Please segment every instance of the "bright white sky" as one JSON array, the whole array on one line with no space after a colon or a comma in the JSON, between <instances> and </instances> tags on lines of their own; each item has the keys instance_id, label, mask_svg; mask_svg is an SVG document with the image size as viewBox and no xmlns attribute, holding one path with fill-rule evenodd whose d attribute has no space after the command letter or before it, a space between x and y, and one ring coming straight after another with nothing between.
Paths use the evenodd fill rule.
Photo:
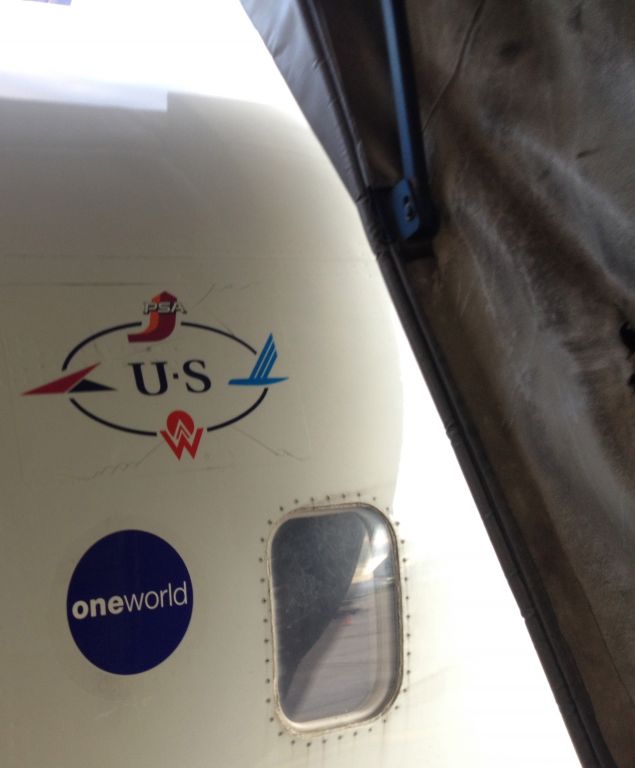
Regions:
<instances>
[{"instance_id":1,"label":"bright white sky","mask_svg":"<svg viewBox=\"0 0 635 768\"><path fill-rule=\"evenodd\" d=\"M441 425L405 341L400 337L405 406L403 454L394 508L417 504L422 511L415 528L403 532L418 542L419 557L426 563L431 583L442 584L443 600L431 603L437 648L431 639L427 652L435 655L440 669L459 664L465 693L457 715L469 719L465 726L482 737L481 765L491 768L510 768L509 754L515 755L514 768L547 766L567 768L579 765L517 609L492 550ZM300 113L237 0L74 0L70 6L15 0L0 0L0 96L61 100L144 108L165 109L167 90L224 96L272 104L301 120ZM423 494L420 479L422 467L433 468ZM463 764L475 766L474 755L466 754ZM449 723L460 734L460 723Z\"/></svg>"},{"instance_id":2,"label":"bright white sky","mask_svg":"<svg viewBox=\"0 0 635 768\"><path fill-rule=\"evenodd\" d=\"M299 113L264 46L237 0L75 0L68 6L21 0L0 0L0 96L31 97L162 109L165 103L165 92L169 90L223 96L271 104L295 115Z\"/></svg>"}]
</instances>

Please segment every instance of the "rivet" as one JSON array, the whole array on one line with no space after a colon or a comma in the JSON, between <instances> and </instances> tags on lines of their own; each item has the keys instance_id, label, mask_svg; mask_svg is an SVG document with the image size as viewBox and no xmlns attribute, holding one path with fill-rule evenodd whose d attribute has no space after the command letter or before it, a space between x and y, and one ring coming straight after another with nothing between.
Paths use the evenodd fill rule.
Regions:
<instances>
[{"instance_id":1,"label":"rivet","mask_svg":"<svg viewBox=\"0 0 635 768\"><path fill-rule=\"evenodd\" d=\"M272 521L272 520L268 520L267 522L269 523L267 524L271 526L273 524Z\"/></svg>"},{"instance_id":2,"label":"rivet","mask_svg":"<svg viewBox=\"0 0 635 768\"><path fill-rule=\"evenodd\" d=\"M306 746L307 748L311 747L311 742L307 742Z\"/></svg>"},{"instance_id":3,"label":"rivet","mask_svg":"<svg viewBox=\"0 0 635 768\"><path fill-rule=\"evenodd\" d=\"M394 525L397 526L399 526L400 525L400 521L394 521Z\"/></svg>"},{"instance_id":4,"label":"rivet","mask_svg":"<svg viewBox=\"0 0 635 768\"><path fill-rule=\"evenodd\" d=\"M279 509L280 512L283 512L284 511L284 507L282 506L280 506Z\"/></svg>"},{"instance_id":5,"label":"rivet","mask_svg":"<svg viewBox=\"0 0 635 768\"><path fill-rule=\"evenodd\" d=\"M294 504L297 504L295 505L299 504L299 500L298 499L294 499Z\"/></svg>"},{"instance_id":6,"label":"rivet","mask_svg":"<svg viewBox=\"0 0 635 768\"><path fill-rule=\"evenodd\" d=\"M267 704L271 703L271 698L267 698L266 701Z\"/></svg>"},{"instance_id":7,"label":"rivet","mask_svg":"<svg viewBox=\"0 0 635 768\"><path fill-rule=\"evenodd\" d=\"M268 619L266 617L264 618L263 619L263 623L268 623Z\"/></svg>"},{"instance_id":8,"label":"rivet","mask_svg":"<svg viewBox=\"0 0 635 768\"><path fill-rule=\"evenodd\" d=\"M264 578L260 578L260 583L264 583L265 582L265 578L263 577Z\"/></svg>"},{"instance_id":9,"label":"rivet","mask_svg":"<svg viewBox=\"0 0 635 768\"><path fill-rule=\"evenodd\" d=\"M274 722L274 717L270 717L269 720L269 722Z\"/></svg>"},{"instance_id":10,"label":"rivet","mask_svg":"<svg viewBox=\"0 0 635 768\"><path fill-rule=\"evenodd\" d=\"M267 601L266 598L262 598L261 601L264 604L266 604Z\"/></svg>"},{"instance_id":11,"label":"rivet","mask_svg":"<svg viewBox=\"0 0 635 768\"><path fill-rule=\"evenodd\" d=\"M278 736L280 737L283 736L283 731L279 731L281 732L278 732Z\"/></svg>"},{"instance_id":12,"label":"rivet","mask_svg":"<svg viewBox=\"0 0 635 768\"><path fill-rule=\"evenodd\" d=\"M341 734L339 734L337 738L339 739L337 740L341 740L343 738Z\"/></svg>"},{"instance_id":13,"label":"rivet","mask_svg":"<svg viewBox=\"0 0 635 768\"><path fill-rule=\"evenodd\" d=\"M264 562L262 557L259 557L258 560L261 564L262 563Z\"/></svg>"},{"instance_id":14,"label":"rivet","mask_svg":"<svg viewBox=\"0 0 635 768\"><path fill-rule=\"evenodd\" d=\"M269 643L269 638L265 638L264 640L265 644Z\"/></svg>"},{"instance_id":15,"label":"rivet","mask_svg":"<svg viewBox=\"0 0 635 768\"><path fill-rule=\"evenodd\" d=\"M265 681L265 684L270 684L271 681L268 677Z\"/></svg>"}]
</instances>

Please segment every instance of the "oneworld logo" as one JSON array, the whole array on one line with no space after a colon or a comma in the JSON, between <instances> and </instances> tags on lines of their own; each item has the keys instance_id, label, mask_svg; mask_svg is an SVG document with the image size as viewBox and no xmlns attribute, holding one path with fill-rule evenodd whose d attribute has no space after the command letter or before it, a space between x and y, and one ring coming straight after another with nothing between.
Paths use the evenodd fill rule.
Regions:
<instances>
[{"instance_id":1,"label":"oneworld logo","mask_svg":"<svg viewBox=\"0 0 635 768\"><path fill-rule=\"evenodd\" d=\"M67 596L67 619L72 638L83 656L94 665L109 673L126 675L144 672L165 661L180 644L189 626L193 605L193 589L188 569L180 556L170 544L155 534L138 530L123 530L110 534L93 544L80 559L70 579Z\"/></svg>"},{"instance_id":2,"label":"oneworld logo","mask_svg":"<svg viewBox=\"0 0 635 768\"><path fill-rule=\"evenodd\" d=\"M274 372L278 359L278 350L272 333L268 333L259 348L224 329L189 320L185 305L167 290L142 304L143 321L122 323L91 333L73 346L61 363L61 375L22 393L26 396L49 395L65 396L76 411L99 425L146 438L161 438L179 461L185 455L195 458L206 434L229 426L245 418L262 405L271 387L289 379Z\"/></svg>"}]
</instances>

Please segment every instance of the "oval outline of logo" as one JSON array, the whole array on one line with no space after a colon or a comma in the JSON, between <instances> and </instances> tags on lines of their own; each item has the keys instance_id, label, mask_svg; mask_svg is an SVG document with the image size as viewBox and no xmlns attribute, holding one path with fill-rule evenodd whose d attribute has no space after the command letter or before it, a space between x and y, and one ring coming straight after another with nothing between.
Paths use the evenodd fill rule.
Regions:
<instances>
[{"instance_id":1,"label":"oval outline of logo","mask_svg":"<svg viewBox=\"0 0 635 768\"><path fill-rule=\"evenodd\" d=\"M67 370L68 366L76 354L85 346L95 340L109 334L142 326L142 322L134 322L117 325L98 332L91 335L80 342L69 352L62 366L62 371ZM155 437L159 435L159 431L148 431L125 426L111 422L98 416L77 402L75 398L71 397L70 401L74 407L86 416L103 425L117 430L143 436ZM216 333L238 343L250 351L257 358L258 352L250 344L228 332L211 326L187 321L181 321L180 326ZM265 387L259 397L247 409L236 416L222 422L205 427L205 432L212 432L242 420L257 408L264 400L270 388Z\"/></svg>"}]
</instances>

